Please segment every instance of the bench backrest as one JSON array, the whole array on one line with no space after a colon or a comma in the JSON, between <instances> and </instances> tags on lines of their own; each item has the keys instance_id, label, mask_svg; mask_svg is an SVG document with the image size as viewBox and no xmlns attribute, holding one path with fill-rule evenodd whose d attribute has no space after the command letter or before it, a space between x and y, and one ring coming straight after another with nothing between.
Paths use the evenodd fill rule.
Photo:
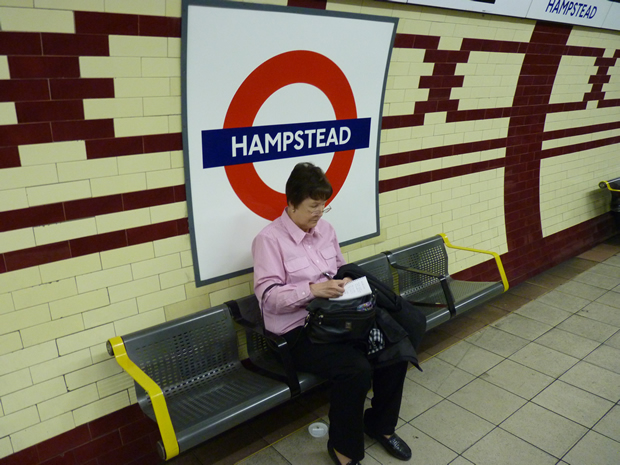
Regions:
<instances>
[{"instance_id":1,"label":"bench backrest","mask_svg":"<svg viewBox=\"0 0 620 465\"><path fill-rule=\"evenodd\" d=\"M448 276L448 258L443 239L438 235L393 250L385 253L389 262L403 266L423 270L442 275ZM398 286L402 293L405 288L407 293L415 293L429 286L437 286L437 279L429 276L398 270Z\"/></svg>"},{"instance_id":2,"label":"bench backrest","mask_svg":"<svg viewBox=\"0 0 620 465\"><path fill-rule=\"evenodd\" d=\"M123 341L129 358L160 386L166 396L177 395L194 387L198 384L203 384L224 376L230 371L236 369L240 363L239 359L236 334L228 308L223 304L188 316L123 336ZM136 390L140 404L150 404L150 400L140 386L136 384Z\"/></svg>"},{"instance_id":3,"label":"bench backrest","mask_svg":"<svg viewBox=\"0 0 620 465\"><path fill-rule=\"evenodd\" d=\"M394 288L394 280L393 271L385 254L382 253L353 262L365 271L369 273L379 280L387 286L392 289Z\"/></svg>"}]
</instances>

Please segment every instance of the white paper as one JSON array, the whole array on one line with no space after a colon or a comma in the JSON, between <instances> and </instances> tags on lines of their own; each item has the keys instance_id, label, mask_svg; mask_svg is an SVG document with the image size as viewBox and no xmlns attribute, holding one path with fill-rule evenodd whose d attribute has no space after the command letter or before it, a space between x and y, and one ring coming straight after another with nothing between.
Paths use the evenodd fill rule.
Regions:
<instances>
[{"instance_id":1,"label":"white paper","mask_svg":"<svg viewBox=\"0 0 620 465\"><path fill-rule=\"evenodd\" d=\"M342 296L335 298L330 298L330 300L349 300L368 295L372 294L372 291L367 280L366 276L363 276L346 284L344 289L344 293Z\"/></svg>"}]
</instances>

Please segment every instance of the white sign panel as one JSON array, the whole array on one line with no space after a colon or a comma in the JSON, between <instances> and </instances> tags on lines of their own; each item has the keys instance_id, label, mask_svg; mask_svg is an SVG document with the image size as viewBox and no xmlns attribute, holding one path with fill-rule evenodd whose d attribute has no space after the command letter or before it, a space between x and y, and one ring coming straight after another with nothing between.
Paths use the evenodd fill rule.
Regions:
<instances>
[{"instance_id":1,"label":"white sign panel","mask_svg":"<svg viewBox=\"0 0 620 465\"><path fill-rule=\"evenodd\" d=\"M408 3L435 7L494 14L519 17L525 17L530 5L530 1L512 0L489 0L491 1L477 0L407 0Z\"/></svg>"},{"instance_id":2,"label":"white sign panel","mask_svg":"<svg viewBox=\"0 0 620 465\"><path fill-rule=\"evenodd\" d=\"M620 3L612 3L604 23L603 28L615 30L620 30Z\"/></svg>"},{"instance_id":3,"label":"white sign panel","mask_svg":"<svg viewBox=\"0 0 620 465\"><path fill-rule=\"evenodd\" d=\"M324 169L334 189L334 195L328 202L333 208L326 218L335 228L341 243L355 242L378 234L378 158L380 125L387 68L398 19L243 3L184 0L183 40L184 94L184 142L190 216L197 284L204 284L247 272L252 267L251 242L259 231L282 213L286 204L285 183L294 165L308 160Z\"/></svg>"},{"instance_id":4,"label":"white sign panel","mask_svg":"<svg viewBox=\"0 0 620 465\"><path fill-rule=\"evenodd\" d=\"M532 1L527 17L532 19L536 19L594 27L602 27L609 10L612 3L608 0L587 0L583 1L561 0L532 0Z\"/></svg>"},{"instance_id":5,"label":"white sign panel","mask_svg":"<svg viewBox=\"0 0 620 465\"><path fill-rule=\"evenodd\" d=\"M620 8L614 0L584 0L580 1L566 0L386 0L392 2L403 3L483 13L549 21L616 30L620 30Z\"/></svg>"}]
</instances>

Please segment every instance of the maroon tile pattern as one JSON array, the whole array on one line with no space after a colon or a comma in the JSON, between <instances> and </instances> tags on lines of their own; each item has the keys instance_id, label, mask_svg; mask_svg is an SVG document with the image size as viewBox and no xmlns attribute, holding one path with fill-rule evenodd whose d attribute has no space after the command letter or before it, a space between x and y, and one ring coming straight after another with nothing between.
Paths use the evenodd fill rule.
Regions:
<instances>
[{"instance_id":1,"label":"maroon tile pattern","mask_svg":"<svg viewBox=\"0 0 620 465\"><path fill-rule=\"evenodd\" d=\"M140 15L88 12L74 11L76 29L76 33L80 34L121 35L135 35L169 37L181 37L181 18L163 17Z\"/></svg>"},{"instance_id":2,"label":"maroon tile pattern","mask_svg":"<svg viewBox=\"0 0 620 465\"><path fill-rule=\"evenodd\" d=\"M33 124L23 124L0 126L0 147L12 147L16 149L18 145L33 144L51 142L53 141L51 131L50 123L35 123Z\"/></svg>"},{"instance_id":3,"label":"maroon tile pattern","mask_svg":"<svg viewBox=\"0 0 620 465\"><path fill-rule=\"evenodd\" d=\"M112 119L103 119L99 120L83 120L51 122L53 138L55 142L77 140L91 139L110 138L114 136L114 125Z\"/></svg>"},{"instance_id":4,"label":"maroon tile pattern","mask_svg":"<svg viewBox=\"0 0 620 465\"><path fill-rule=\"evenodd\" d=\"M162 188L70 201L3 212L0 212L0 232L15 230L29 227L33 227L92 217L99 215L114 213L184 201L185 197L185 186L173 186Z\"/></svg>"},{"instance_id":5,"label":"maroon tile pattern","mask_svg":"<svg viewBox=\"0 0 620 465\"><path fill-rule=\"evenodd\" d=\"M47 80L41 79L27 79L23 80L15 79L9 80L0 80L0 101L5 102L35 101L48 100L50 99L50 93Z\"/></svg>"},{"instance_id":6,"label":"maroon tile pattern","mask_svg":"<svg viewBox=\"0 0 620 465\"><path fill-rule=\"evenodd\" d=\"M69 465L127 465L140 463L154 465L162 463L157 455L155 444L160 438L156 424L142 413L139 406L135 404L98 419L7 457L0 459L0 465Z\"/></svg>"},{"instance_id":7,"label":"maroon tile pattern","mask_svg":"<svg viewBox=\"0 0 620 465\"><path fill-rule=\"evenodd\" d=\"M58 56L54 57L44 56L22 56L8 55L8 61L10 74L12 78L76 78L80 76L79 63L78 57L66 57Z\"/></svg>"},{"instance_id":8,"label":"maroon tile pattern","mask_svg":"<svg viewBox=\"0 0 620 465\"><path fill-rule=\"evenodd\" d=\"M78 56L109 56L109 42L108 37L100 35L81 34L42 33L41 37L43 46L43 55Z\"/></svg>"},{"instance_id":9,"label":"maroon tile pattern","mask_svg":"<svg viewBox=\"0 0 620 465\"><path fill-rule=\"evenodd\" d=\"M41 33L19 32L14 32L0 31L0 55L42 55L41 38Z\"/></svg>"},{"instance_id":10,"label":"maroon tile pattern","mask_svg":"<svg viewBox=\"0 0 620 465\"><path fill-rule=\"evenodd\" d=\"M288 0L287 6L292 7L310 8L323 10L326 9L327 0Z\"/></svg>"},{"instance_id":11,"label":"maroon tile pattern","mask_svg":"<svg viewBox=\"0 0 620 465\"><path fill-rule=\"evenodd\" d=\"M139 33L143 36L177 37L181 37L181 18L169 17L143 16L139 16L138 20L139 26Z\"/></svg>"},{"instance_id":12,"label":"maroon tile pattern","mask_svg":"<svg viewBox=\"0 0 620 465\"><path fill-rule=\"evenodd\" d=\"M174 220L135 228L76 239L25 249L0 254L0 260L4 259L4 272L8 272L85 255L154 241L186 234L188 233L188 222L186 218L179 220Z\"/></svg>"},{"instance_id":13,"label":"maroon tile pattern","mask_svg":"<svg viewBox=\"0 0 620 465\"><path fill-rule=\"evenodd\" d=\"M509 123L504 186L504 204L508 250L518 249L530 243L539 242L542 238L542 228L540 220L539 193L540 160L535 157L542 149L545 119L554 81L571 28L562 26L553 28L543 23L538 23L533 32L523 63L513 103L513 113ZM516 112L523 107L522 111Z\"/></svg>"},{"instance_id":14,"label":"maroon tile pattern","mask_svg":"<svg viewBox=\"0 0 620 465\"><path fill-rule=\"evenodd\" d=\"M169 187L65 202L4 212L0 212L0 232L57 223L136 209L185 201L186 197L185 185ZM42 264L152 241L189 233L187 218L135 228L107 233L21 250L0 254L0 273L12 271Z\"/></svg>"},{"instance_id":15,"label":"maroon tile pattern","mask_svg":"<svg viewBox=\"0 0 620 465\"><path fill-rule=\"evenodd\" d=\"M112 78L85 78L83 79L49 79L49 86L52 100L76 99L114 98L114 82Z\"/></svg>"},{"instance_id":16,"label":"maroon tile pattern","mask_svg":"<svg viewBox=\"0 0 620 465\"><path fill-rule=\"evenodd\" d=\"M17 118L19 123L79 120L84 119L84 112L82 100L62 100L60 101L17 102L15 103Z\"/></svg>"},{"instance_id":17,"label":"maroon tile pattern","mask_svg":"<svg viewBox=\"0 0 620 465\"><path fill-rule=\"evenodd\" d=\"M19 152L17 147L4 147L0 149L0 169L7 168L12 168L21 166L21 162L19 156Z\"/></svg>"},{"instance_id":18,"label":"maroon tile pattern","mask_svg":"<svg viewBox=\"0 0 620 465\"><path fill-rule=\"evenodd\" d=\"M68 240L63 242L50 244L4 253L4 258L6 266L7 272L17 270L72 258Z\"/></svg>"},{"instance_id":19,"label":"maroon tile pattern","mask_svg":"<svg viewBox=\"0 0 620 465\"><path fill-rule=\"evenodd\" d=\"M137 15L92 12L78 11L74 11L75 27L76 34L124 35L139 35L139 19Z\"/></svg>"}]
</instances>

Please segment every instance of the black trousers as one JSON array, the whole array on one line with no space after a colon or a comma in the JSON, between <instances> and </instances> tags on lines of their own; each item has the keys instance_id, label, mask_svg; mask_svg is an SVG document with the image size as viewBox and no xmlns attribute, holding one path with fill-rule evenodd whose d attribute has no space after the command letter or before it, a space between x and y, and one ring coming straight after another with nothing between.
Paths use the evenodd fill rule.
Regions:
<instances>
[{"instance_id":1,"label":"black trousers","mask_svg":"<svg viewBox=\"0 0 620 465\"><path fill-rule=\"evenodd\" d=\"M398 361L391 365L375 369L371 361L367 358L365 345L357 343L315 344L308 339L304 328L298 327L283 335L291 347L291 352L297 370L313 373L329 379L332 383L329 414L330 427L329 432L329 440L334 449L353 460L361 461L364 456L364 423L378 434L392 435L397 424L408 361ZM364 413L365 398L372 384L374 395L371 402L371 408Z\"/></svg>"}]
</instances>

